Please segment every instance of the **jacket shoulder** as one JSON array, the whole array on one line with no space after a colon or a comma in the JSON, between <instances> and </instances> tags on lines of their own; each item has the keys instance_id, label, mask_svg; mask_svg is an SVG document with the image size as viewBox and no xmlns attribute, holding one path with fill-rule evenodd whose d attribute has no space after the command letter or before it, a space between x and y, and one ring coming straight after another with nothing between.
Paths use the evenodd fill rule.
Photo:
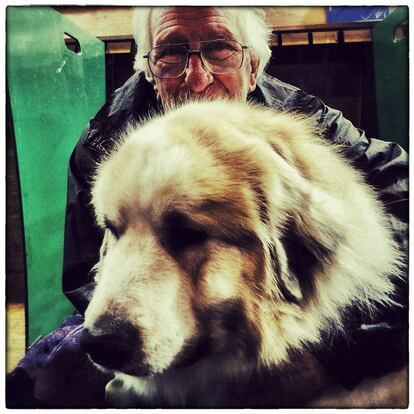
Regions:
<instances>
[{"instance_id":1,"label":"jacket shoulder","mask_svg":"<svg viewBox=\"0 0 414 414\"><path fill-rule=\"evenodd\" d=\"M98 153L102 152L105 153L110 150L114 140L117 136L130 123L135 123L147 117L158 110L157 103L154 90L151 84L147 81L142 73L135 73L126 83L116 90L112 94L104 105L90 122L80 138L79 143Z\"/></svg>"}]
</instances>

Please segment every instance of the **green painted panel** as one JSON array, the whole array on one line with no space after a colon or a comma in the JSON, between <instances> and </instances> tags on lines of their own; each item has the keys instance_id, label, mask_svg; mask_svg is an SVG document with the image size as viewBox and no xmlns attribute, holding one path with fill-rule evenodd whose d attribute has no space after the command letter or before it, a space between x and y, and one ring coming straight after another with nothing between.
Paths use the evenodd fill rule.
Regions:
<instances>
[{"instance_id":1,"label":"green painted panel","mask_svg":"<svg viewBox=\"0 0 414 414\"><path fill-rule=\"evenodd\" d=\"M69 157L82 131L88 122L104 103L105 95L105 50L102 42L76 26L50 7L9 7L7 9L7 78L16 144L22 203L25 244L28 297L26 306L29 344L39 337L46 334L55 328L69 315L73 312L73 308L62 292L61 281L63 258L64 227L67 183L67 169ZM65 33L78 40L80 45L80 53L75 53L67 48L64 41Z\"/></svg>"},{"instance_id":2,"label":"green painted panel","mask_svg":"<svg viewBox=\"0 0 414 414\"><path fill-rule=\"evenodd\" d=\"M396 30L399 26L403 28L408 32L408 7L403 7L398 7L385 19L374 27L373 32L373 44L376 85L378 118L379 130L379 138L390 141L396 142L408 150L408 57L408 33L404 36L398 35L405 32Z\"/></svg>"}]
</instances>

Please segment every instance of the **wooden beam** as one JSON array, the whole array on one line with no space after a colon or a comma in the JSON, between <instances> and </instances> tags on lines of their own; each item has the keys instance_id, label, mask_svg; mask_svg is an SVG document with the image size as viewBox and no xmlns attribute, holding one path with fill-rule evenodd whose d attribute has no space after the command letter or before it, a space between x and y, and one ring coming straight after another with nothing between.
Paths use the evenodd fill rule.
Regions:
<instances>
[{"instance_id":1,"label":"wooden beam","mask_svg":"<svg viewBox=\"0 0 414 414\"><path fill-rule=\"evenodd\" d=\"M107 7L79 6L60 6L54 8L77 25L89 33L99 38L104 38L109 36L128 37L132 37L132 7L117 6Z\"/></svg>"},{"instance_id":2,"label":"wooden beam","mask_svg":"<svg viewBox=\"0 0 414 414\"><path fill-rule=\"evenodd\" d=\"M132 35L132 7L117 6L107 7L81 6L56 6L55 9L77 24L79 26L93 35L98 37L117 36L125 36ZM321 25L326 23L325 7L278 7L264 7L266 14L266 21L272 27L277 28L293 26L316 25Z\"/></svg>"},{"instance_id":3,"label":"wooden beam","mask_svg":"<svg viewBox=\"0 0 414 414\"><path fill-rule=\"evenodd\" d=\"M371 34L370 30L372 23L339 23L335 25L326 25L326 7L318 6L301 7L283 6L264 7L267 24L273 28L275 36L272 42L273 47L278 44L283 46L294 45L321 44L336 43L340 40L346 42L371 42ZM129 53L132 39L132 15L133 7L119 6L104 7L88 6L58 6L54 8L86 31L106 42L106 53Z\"/></svg>"},{"instance_id":4,"label":"wooden beam","mask_svg":"<svg viewBox=\"0 0 414 414\"><path fill-rule=\"evenodd\" d=\"M266 21L269 26L275 29L296 26L318 25L322 25L326 24L326 14L325 7L307 7L275 6L273 7L265 7L266 15Z\"/></svg>"}]
</instances>

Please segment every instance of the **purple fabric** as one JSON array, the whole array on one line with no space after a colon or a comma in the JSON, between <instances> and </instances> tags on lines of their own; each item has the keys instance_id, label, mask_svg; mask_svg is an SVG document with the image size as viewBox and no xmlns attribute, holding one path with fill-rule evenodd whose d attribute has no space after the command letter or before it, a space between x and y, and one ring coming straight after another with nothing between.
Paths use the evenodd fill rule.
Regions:
<instances>
[{"instance_id":1,"label":"purple fabric","mask_svg":"<svg viewBox=\"0 0 414 414\"><path fill-rule=\"evenodd\" d=\"M30 389L33 395L25 396L30 403L26 402L25 406L32 405L36 406L70 408L78 408L105 407L104 389L107 382L112 378L112 374L106 374L97 369L79 345L79 341L83 326L83 318L77 314L69 318L55 331L31 346L24 357L19 363L15 371L14 378L7 386L16 389L20 388ZM31 385L23 387L18 383L23 381L31 381ZM6 392L10 395L14 394L12 389ZM11 405L20 405L14 401Z\"/></svg>"}]
</instances>

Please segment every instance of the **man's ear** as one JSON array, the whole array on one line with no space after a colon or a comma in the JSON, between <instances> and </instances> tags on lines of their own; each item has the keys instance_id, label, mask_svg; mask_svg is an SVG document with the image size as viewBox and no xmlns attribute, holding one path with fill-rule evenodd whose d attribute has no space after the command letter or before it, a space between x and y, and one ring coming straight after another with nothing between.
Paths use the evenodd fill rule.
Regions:
<instances>
[{"instance_id":1,"label":"man's ear","mask_svg":"<svg viewBox=\"0 0 414 414\"><path fill-rule=\"evenodd\" d=\"M255 90L256 86L257 79L258 73L258 69L260 64L260 60L257 58L253 56L250 57L250 62L251 70L249 80L249 92L253 92Z\"/></svg>"}]
</instances>

